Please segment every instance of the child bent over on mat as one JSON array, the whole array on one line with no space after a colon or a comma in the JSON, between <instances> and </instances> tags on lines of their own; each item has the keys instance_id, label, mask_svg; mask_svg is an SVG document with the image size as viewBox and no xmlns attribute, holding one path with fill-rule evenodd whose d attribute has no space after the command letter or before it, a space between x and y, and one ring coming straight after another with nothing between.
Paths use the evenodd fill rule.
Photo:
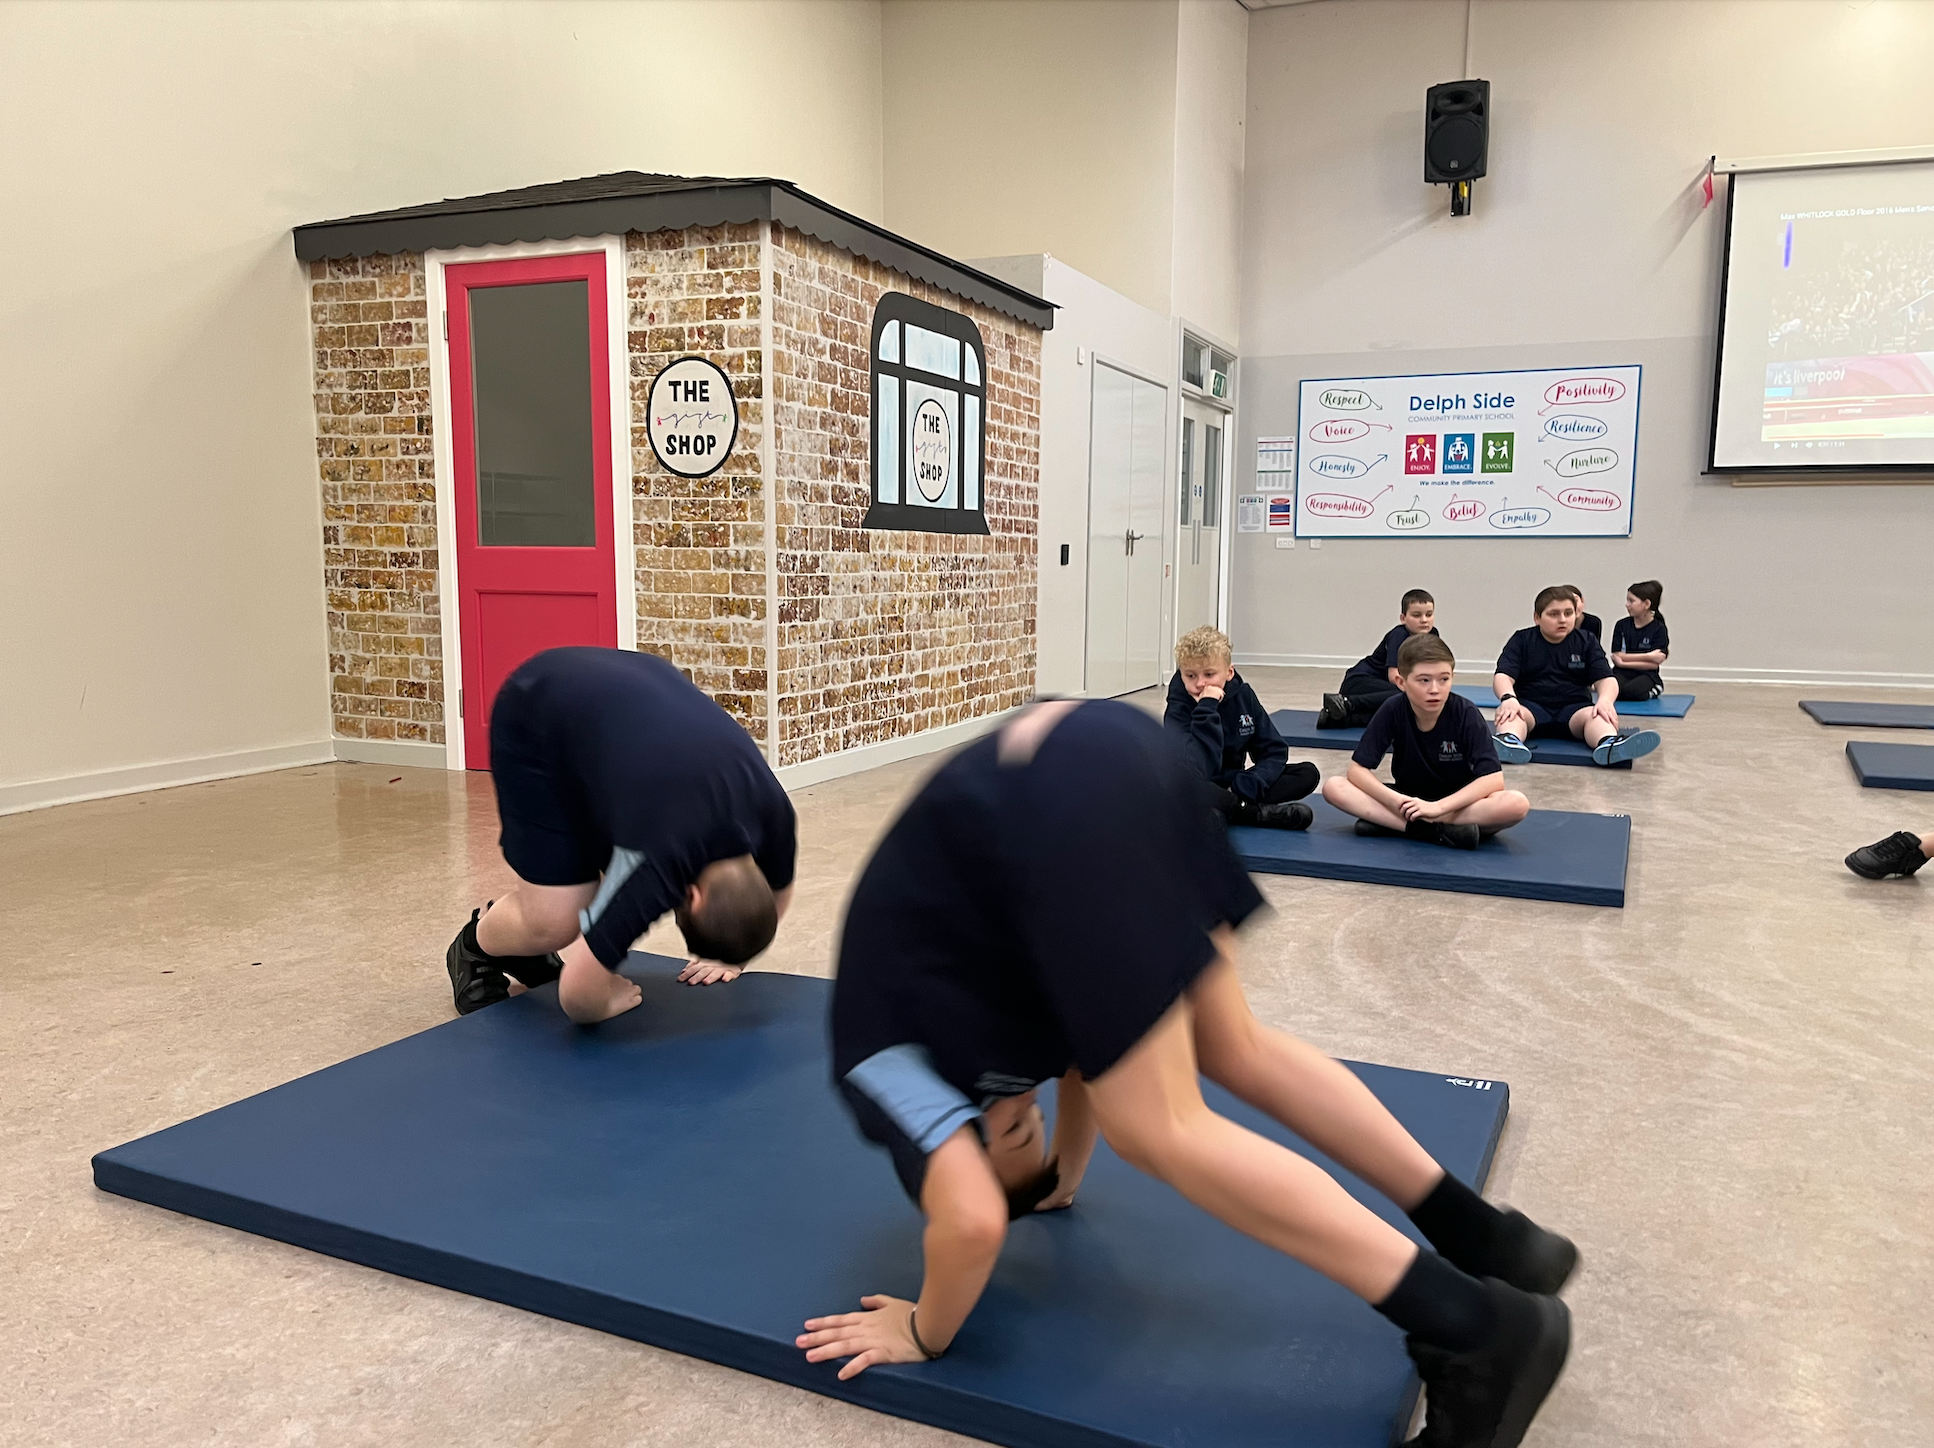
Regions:
<instances>
[{"instance_id":1,"label":"child bent over on mat","mask_svg":"<svg viewBox=\"0 0 1934 1448\"><path fill-rule=\"evenodd\" d=\"M1521 821L1530 810L1527 798L1507 787L1487 723L1475 704L1451 692L1455 665L1451 649L1438 637L1423 635L1408 639L1397 652L1401 694L1380 707L1353 753L1347 774L1324 781L1323 796L1330 804L1356 817L1359 834L1405 834L1408 838L1464 849L1475 849L1481 839ZM1386 753L1391 754L1394 788L1383 783L1374 773Z\"/></svg>"},{"instance_id":2,"label":"child bent over on mat","mask_svg":"<svg viewBox=\"0 0 1934 1448\"><path fill-rule=\"evenodd\" d=\"M1532 757L1527 741L1534 737L1579 738L1591 746L1593 762L1605 767L1648 754L1658 747L1661 737L1654 731L1621 732L1616 710L1617 687L1612 666L1596 639L1578 628L1577 596L1569 585L1542 589L1534 603L1534 626L1514 632L1497 659L1494 686L1499 701L1493 723L1495 748L1504 762L1524 764Z\"/></svg>"},{"instance_id":3,"label":"child bent over on mat","mask_svg":"<svg viewBox=\"0 0 1934 1448\"><path fill-rule=\"evenodd\" d=\"M679 978L695 985L730 979L769 944L789 900L795 853L794 811L756 745L729 715L664 659L614 648L569 647L539 652L510 675L495 698L489 720L490 761L501 824L500 847L518 882L468 922L447 950L446 965L459 1013L466 1014L506 998L513 978L525 989L557 980L560 1007L580 1025L608 1019L640 1003L640 986L617 973L633 941L664 913L673 912L695 957Z\"/></svg>"},{"instance_id":4,"label":"child bent over on mat","mask_svg":"<svg viewBox=\"0 0 1934 1448\"><path fill-rule=\"evenodd\" d=\"M883 1363L916 1363L944 1355L983 1294L1013 1218L1072 1204L1098 1132L1118 1154L1234 1228L1305 1263L1356 1293L1401 1331L1429 1390L1430 1418L1421 1441L1439 1448L1515 1446L1565 1362L1570 1316L1555 1296L1577 1261L1573 1245L1514 1212L1501 1212L1445 1172L1348 1068L1251 1015L1235 968L1233 932L1263 901L1150 719L1123 703L1040 702L936 771L895 822L861 874L843 927L832 1015L834 1077L862 1133L887 1149L904 1188L925 1214L925 1280L917 1301L866 1295L859 1311L809 1320L796 1341L814 1363L845 1358L841 1379ZM1202 1099L1202 1075L1272 1116L1401 1206L1435 1250L1421 1250L1311 1161L1214 1113ZM1035 1088L1060 1080L1054 1143L1048 1148Z\"/></svg>"},{"instance_id":5,"label":"child bent over on mat","mask_svg":"<svg viewBox=\"0 0 1934 1448\"><path fill-rule=\"evenodd\" d=\"M1324 694L1316 723L1318 729L1364 726L1379 708L1399 692L1397 655L1403 643L1413 636L1436 635L1433 596L1422 589L1412 589L1401 596L1399 624L1387 632L1374 651L1347 670L1338 693Z\"/></svg>"},{"instance_id":6,"label":"child bent over on mat","mask_svg":"<svg viewBox=\"0 0 1934 1448\"><path fill-rule=\"evenodd\" d=\"M1669 654L1669 633L1659 607L1662 600L1662 584L1653 579L1631 584L1625 598L1626 617L1616 622L1609 656L1618 686L1617 697L1624 702L1658 698L1664 691L1661 669Z\"/></svg>"},{"instance_id":7,"label":"child bent over on mat","mask_svg":"<svg viewBox=\"0 0 1934 1448\"><path fill-rule=\"evenodd\" d=\"M1306 829L1314 818L1309 806L1297 802L1317 787L1321 773L1312 762L1288 763L1288 747L1250 686L1233 670L1231 640L1217 628L1199 627L1182 636L1175 648L1177 670L1169 684L1164 726L1182 737L1189 760L1212 789L1207 797L1226 822L1292 830Z\"/></svg>"}]
</instances>

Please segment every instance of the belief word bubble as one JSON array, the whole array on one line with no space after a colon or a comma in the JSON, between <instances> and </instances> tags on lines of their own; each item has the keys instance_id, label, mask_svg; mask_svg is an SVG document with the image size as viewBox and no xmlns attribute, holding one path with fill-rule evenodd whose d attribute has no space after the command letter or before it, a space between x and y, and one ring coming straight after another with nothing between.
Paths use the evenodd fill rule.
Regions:
<instances>
[{"instance_id":1,"label":"belief word bubble","mask_svg":"<svg viewBox=\"0 0 1934 1448\"><path fill-rule=\"evenodd\" d=\"M1487 511L1486 504L1476 499L1455 499L1443 508L1443 517L1451 523L1475 521L1483 517Z\"/></svg>"}]
</instances>

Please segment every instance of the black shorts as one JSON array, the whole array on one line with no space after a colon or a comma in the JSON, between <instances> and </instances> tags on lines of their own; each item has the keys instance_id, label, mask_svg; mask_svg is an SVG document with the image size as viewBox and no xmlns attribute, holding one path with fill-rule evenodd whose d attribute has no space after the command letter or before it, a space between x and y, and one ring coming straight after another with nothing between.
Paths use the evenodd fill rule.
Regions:
<instances>
[{"instance_id":1,"label":"black shorts","mask_svg":"<svg viewBox=\"0 0 1934 1448\"><path fill-rule=\"evenodd\" d=\"M500 844L505 860L521 879L533 885L562 886L597 881L611 857L612 843L575 803L576 790L558 769L556 758L536 729L528 693L515 674L497 694L489 723L491 766L501 824Z\"/></svg>"},{"instance_id":2,"label":"black shorts","mask_svg":"<svg viewBox=\"0 0 1934 1448\"><path fill-rule=\"evenodd\" d=\"M1580 710L1589 710L1592 706L1589 702L1555 707L1547 706L1522 698L1517 701L1532 715L1534 722L1532 738L1574 738L1569 723Z\"/></svg>"},{"instance_id":3,"label":"black shorts","mask_svg":"<svg viewBox=\"0 0 1934 1448\"><path fill-rule=\"evenodd\" d=\"M839 1082L841 1096L864 1137L887 1150L907 1197L919 1206L930 1154L963 1127L971 1125L985 1143L985 1133L978 1108L933 1072L928 1055L918 1047L903 1045L877 1054L861 1064Z\"/></svg>"}]
</instances>

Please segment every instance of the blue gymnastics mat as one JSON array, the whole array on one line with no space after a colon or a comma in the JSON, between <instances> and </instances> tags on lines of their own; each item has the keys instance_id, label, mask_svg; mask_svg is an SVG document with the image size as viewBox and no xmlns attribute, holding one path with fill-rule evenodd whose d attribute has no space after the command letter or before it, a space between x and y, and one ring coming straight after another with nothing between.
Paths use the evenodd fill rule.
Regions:
<instances>
[{"instance_id":1,"label":"blue gymnastics mat","mask_svg":"<svg viewBox=\"0 0 1934 1448\"><path fill-rule=\"evenodd\" d=\"M643 1007L591 1030L570 1025L549 985L109 1151L93 1159L99 1188L404 1276L577 1323L1014 1448L1387 1447L1413 1408L1417 1387L1397 1330L1344 1289L1219 1223L1100 1147L1073 1210L1017 1222L986 1296L942 1361L872 1369L841 1385L834 1364L809 1364L792 1342L806 1317L856 1308L863 1293L918 1294L922 1218L901 1192L886 1155L861 1139L828 1080L828 980L761 972L709 989L676 985L677 961L634 954L625 970L644 985ZM1351 1066L1447 1169L1481 1187L1509 1109L1505 1083L1364 1065ZM1208 1086L1214 1109L1322 1161L1274 1123ZM1396 1207L1345 1175L1346 1187L1415 1239Z\"/></svg>"},{"instance_id":2,"label":"blue gymnastics mat","mask_svg":"<svg viewBox=\"0 0 1934 1448\"><path fill-rule=\"evenodd\" d=\"M1363 735L1362 727L1318 730L1315 726L1316 712L1305 710L1284 709L1273 712L1270 717L1287 743L1293 747L1342 750L1353 750ZM1574 739L1538 739L1531 742L1532 756L1530 763L1538 764L1582 766L1618 770L1631 770L1633 762L1629 760L1607 766L1594 765L1590 750L1582 741Z\"/></svg>"},{"instance_id":3,"label":"blue gymnastics mat","mask_svg":"<svg viewBox=\"0 0 1934 1448\"><path fill-rule=\"evenodd\" d=\"M1934 705L1849 701L1801 700L1798 706L1820 723L1827 726L1913 728L1934 729Z\"/></svg>"},{"instance_id":4,"label":"blue gymnastics mat","mask_svg":"<svg viewBox=\"0 0 1934 1448\"><path fill-rule=\"evenodd\" d=\"M1310 799L1316 820L1306 832L1235 826L1228 833L1244 866L1255 872L1623 908L1631 823L1628 816L1533 809L1522 822L1467 851L1393 837L1363 837L1354 833L1355 819L1318 798Z\"/></svg>"},{"instance_id":5,"label":"blue gymnastics mat","mask_svg":"<svg viewBox=\"0 0 1934 1448\"><path fill-rule=\"evenodd\" d=\"M1934 745L1919 745L1866 741L1848 741L1845 751L1863 787L1901 790L1934 791Z\"/></svg>"},{"instance_id":6,"label":"blue gymnastics mat","mask_svg":"<svg viewBox=\"0 0 1934 1448\"><path fill-rule=\"evenodd\" d=\"M1640 701L1620 701L1618 711L1621 717L1661 717L1684 718L1694 703L1696 696L1691 694L1662 694L1654 698ZM1453 692L1488 710L1497 708L1498 700L1494 690L1488 685L1453 685Z\"/></svg>"}]
</instances>

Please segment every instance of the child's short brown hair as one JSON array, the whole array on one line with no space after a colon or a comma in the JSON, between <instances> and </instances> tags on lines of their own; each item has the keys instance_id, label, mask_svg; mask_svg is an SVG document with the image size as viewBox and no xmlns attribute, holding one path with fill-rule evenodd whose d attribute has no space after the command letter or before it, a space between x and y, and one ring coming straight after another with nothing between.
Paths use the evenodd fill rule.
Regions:
<instances>
[{"instance_id":1,"label":"child's short brown hair","mask_svg":"<svg viewBox=\"0 0 1934 1448\"><path fill-rule=\"evenodd\" d=\"M1398 650L1397 669L1401 676L1408 677L1416 668L1429 663L1445 663L1455 667L1454 653L1439 636L1424 634L1407 638Z\"/></svg>"},{"instance_id":2,"label":"child's short brown hair","mask_svg":"<svg viewBox=\"0 0 1934 1448\"><path fill-rule=\"evenodd\" d=\"M1188 661L1203 660L1219 665L1229 665L1232 661L1232 646L1227 634L1211 626L1200 626L1182 635L1175 645L1174 658L1178 667Z\"/></svg>"},{"instance_id":3,"label":"child's short brown hair","mask_svg":"<svg viewBox=\"0 0 1934 1448\"><path fill-rule=\"evenodd\" d=\"M1538 593L1534 602L1534 618L1540 616L1553 603L1562 599L1577 602L1577 597L1570 585L1555 585L1543 589Z\"/></svg>"}]
</instances>

